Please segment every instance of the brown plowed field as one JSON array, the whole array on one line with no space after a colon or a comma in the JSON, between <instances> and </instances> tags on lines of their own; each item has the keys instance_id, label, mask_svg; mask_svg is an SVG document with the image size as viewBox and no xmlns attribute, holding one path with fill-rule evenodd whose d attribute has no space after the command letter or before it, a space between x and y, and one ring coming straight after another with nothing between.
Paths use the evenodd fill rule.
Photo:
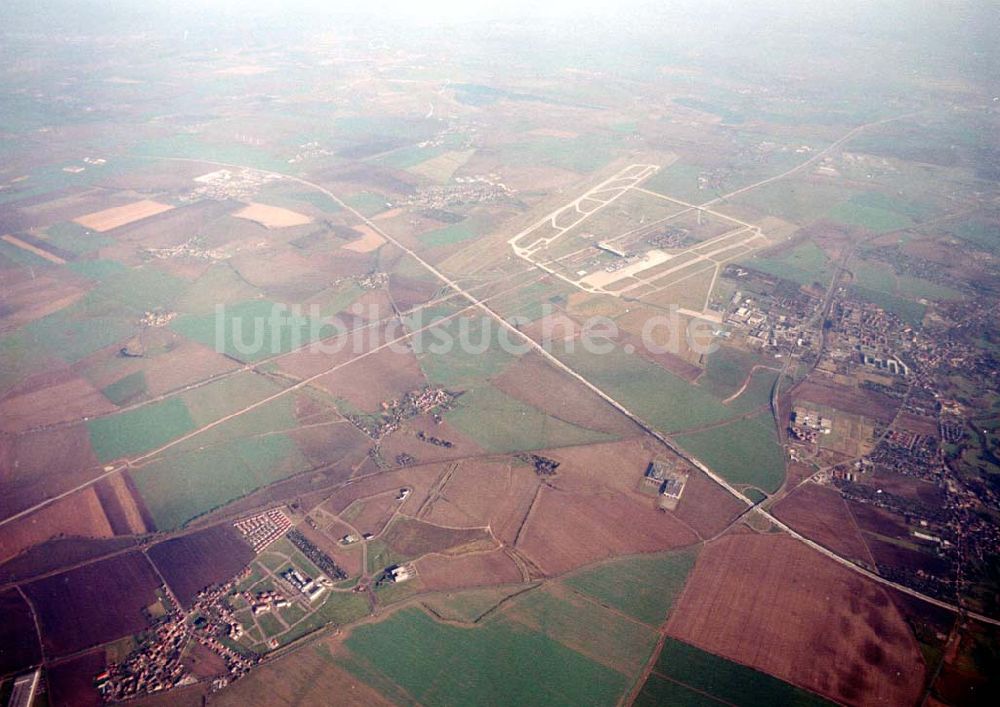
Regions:
<instances>
[{"instance_id":1,"label":"brown plowed field","mask_svg":"<svg viewBox=\"0 0 1000 707\"><path fill-rule=\"evenodd\" d=\"M94 488L89 487L83 490L45 507L34 513L0 527L0 563L4 562L33 546L53 538L72 536L91 538L108 538L115 534Z\"/></svg>"},{"instance_id":2,"label":"brown plowed field","mask_svg":"<svg viewBox=\"0 0 1000 707\"><path fill-rule=\"evenodd\" d=\"M11 470L0 476L0 517L6 517L17 511L31 506L75 487L99 473L98 461L91 447L88 430L84 424L67 428L24 434L8 440L8 444L0 443L0 469Z\"/></svg>"},{"instance_id":3,"label":"brown plowed field","mask_svg":"<svg viewBox=\"0 0 1000 707\"><path fill-rule=\"evenodd\" d=\"M722 532L747 506L702 473L697 471L691 471L681 499L673 514L689 525L705 539Z\"/></svg>"},{"instance_id":4,"label":"brown plowed field","mask_svg":"<svg viewBox=\"0 0 1000 707\"><path fill-rule=\"evenodd\" d=\"M346 422L341 424L333 424L310 428L301 428L289 433L299 448L312 464L317 466L341 462L346 462L350 467L364 459L371 440L351 424Z\"/></svg>"},{"instance_id":5,"label":"brown plowed field","mask_svg":"<svg viewBox=\"0 0 1000 707\"><path fill-rule=\"evenodd\" d=\"M438 290L439 286L436 282L410 278L394 274L390 276L389 287L389 292L396 305L401 311L405 311L415 306L431 299Z\"/></svg>"},{"instance_id":6,"label":"brown plowed field","mask_svg":"<svg viewBox=\"0 0 1000 707\"><path fill-rule=\"evenodd\" d=\"M47 668L46 675L50 704L54 707L101 707L105 704L94 684L94 677L102 672L106 666L104 650L96 650Z\"/></svg>"},{"instance_id":7,"label":"brown plowed field","mask_svg":"<svg viewBox=\"0 0 1000 707\"><path fill-rule=\"evenodd\" d=\"M511 558L501 550L485 553L473 553L451 557L440 555L431 555L416 562L416 569L427 590L450 590L502 584L516 583L522 581L522 576L517 566Z\"/></svg>"},{"instance_id":8,"label":"brown plowed field","mask_svg":"<svg viewBox=\"0 0 1000 707\"><path fill-rule=\"evenodd\" d=\"M76 223L94 231L103 232L171 210L173 206L149 200L142 200L133 203L83 215L73 219Z\"/></svg>"},{"instance_id":9,"label":"brown plowed field","mask_svg":"<svg viewBox=\"0 0 1000 707\"><path fill-rule=\"evenodd\" d=\"M518 550L550 574L561 574L581 566L614 556L666 550L695 543L698 539L693 532L672 516L658 511L650 501L640 496L611 493L566 493L543 486L537 498L517 544Z\"/></svg>"},{"instance_id":10,"label":"brown plowed field","mask_svg":"<svg viewBox=\"0 0 1000 707\"><path fill-rule=\"evenodd\" d=\"M47 656L66 655L140 631L147 625L143 609L156 601L155 589L161 584L147 559L139 552L119 556L36 581L23 587L35 608L41 628Z\"/></svg>"},{"instance_id":11,"label":"brown plowed field","mask_svg":"<svg viewBox=\"0 0 1000 707\"><path fill-rule=\"evenodd\" d=\"M185 608L190 607L196 594L202 589L215 584L221 584L237 574L253 560L254 552L234 527L226 524L156 544L148 550L148 556Z\"/></svg>"},{"instance_id":12,"label":"brown plowed field","mask_svg":"<svg viewBox=\"0 0 1000 707\"><path fill-rule=\"evenodd\" d=\"M0 624L0 675L19 672L38 662L41 657L36 631L30 608L17 590L12 589L0 593L0 614L3 618Z\"/></svg>"},{"instance_id":13,"label":"brown plowed field","mask_svg":"<svg viewBox=\"0 0 1000 707\"><path fill-rule=\"evenodd\" d=\"M98 482L94 487L113 530L116 535L143 534L149 530L143 512L124 474L115 474Z\"/></svg>"},{"instance_id":14,"label":"brown plowed field","mask_svg":"<svg viewBox=\"0 0 1000 707\"><path fill-rule=\"evenodd\" d=\"M414 558L432 553L453 554L495 548L496 544L485 529L459 529L442 527L407 517L398 517L386 531L381 539L393 550L402 556Z\"/></svg>"},{"instance_id":15,"label":"brown plowed field","mask_svg":"<svg viewBox=\"0 0 1000 707\"><path fill-rule=\"evenodd\" d=\"M15 395L5 396L0 402L0 431L16 433L35 427L114 412L117 408L88 382L81 378L76 377Z\"/></svg>"},{"instance_id":16,"label":"brown plowed field","mask_svg":"<svg viewBox=\"0 0 1000 707\"><path fill-rule=\"evenodd\" d=\"M874 562L854 519L838 491L811 483L800 487L773 507L773 511L776 517L797 531L844 557L861 561L871 566Z\"/></svg>"},{"instance_id":17,"label":"brown plowed field","mask_svg":"<svg viewBox=\"0 0 1000 707\"><path fill-rule=\"evenodd\" d=\"M528 404L552 416L578 426L622 436L633 436L642 432L636 425L584 386L553 367L538 354L531 352L521 358L493 380L493 384L503 392Z\"/></svg>"},{"instance_id":18,"label":"brown plowed field","mask_svg":"<svg viewBox=\"0 0 1000 707\"><path fill-rule=\"evenodd\" d=\"M42 273L33 279L26 277L20 280L16 271L4 272L0 281L4 288L3 304L0 308L0 320L3 324L2 329L17 327L45 316L70 305L85 294L85 288L71 282L58 280Z\"/></svg>"},{"instance_id":19,"label":"brown plowed field","mask_svg":"<svg viewBox=\"0 0 1000 707\"><path fill-rule=\"evenodd\" d=\"M605 492L611 490L635 497L642 477L649 463L654 459L677 460L673 454L651 439L636 438L619 442L603 443L545 451L540 454L560 462L556 477L550 482L561 490ZM705 476L693 468L687 467L690 473L682 498L677 508L672 514L681 519L705 538L718 533L746 507ZM642 503L650 507L655 506L655 499L642 496Z\"/></svg>"},{"instance_id":20,"label":"brown plowed field","mask_svg":"<svg viewBox=\"0 0 1000 707\"><path fill-rule=\"evenodd\" d=\"M180 339L169 355L156 357L146 360L143 367L149 396L154 396L178 389L184 386L237 367L236 363L206 346L185 340Z\"/></svg>"},{"instance_id":21,"label":"brown plowed field","mask_svg":"<svg viewBox=\"0 0 1000 707\"><path fill-rule=\"evenodd\" d=\"M468 527L490 525L498 539L505 543L512 544L519 533L536 493L539 483L538 478L532 469L520 465L512 467L506 463L494 462L467 461L457 468L438 495L433 497L424 508L422 519L430 522L460 527Z\"/></svg>"},{"instance_id":22,"label":"brown plowed field","mask_svg":"<svg viewBox=\"0 0 1000 707\"><path fill-rule=\"evenodd\" d=\"M788 536L756 535L728 535L704 548L666 627L669 634L701 648L771 674L844 703L905 705L918 702L926 670L919 648L902 616L881 587L860 577Z\"/></svg>"},{"instance_id":23,"label":"brown plowed field","mask_svg":"<svg viewBox=\"0 0 1000 707\"><path fill-rule=\"evenodd\" d=\"M379 410L382 402L401 398L408 392L419 389L426 385L426 380L416 358L412 352L395 351L385 348L318 379L312 384L328 391L336 397L343 398L362 411L373 412Z\"/></svg>"}]
</instances>

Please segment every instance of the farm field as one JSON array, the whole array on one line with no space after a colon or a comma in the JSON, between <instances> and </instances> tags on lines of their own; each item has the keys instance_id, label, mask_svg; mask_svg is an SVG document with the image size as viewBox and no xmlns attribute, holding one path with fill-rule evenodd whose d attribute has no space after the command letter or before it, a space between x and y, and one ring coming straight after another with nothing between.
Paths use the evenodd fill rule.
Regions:
<instances>
[{"instance_id":1,"label":"farm field","mask_svg":"<svg viewBox=\"0 0 1000 707\"><path fill-rule=\"evenodd\" d=\"M731 423L702 431L676 435L677 442L685 449L714 469L732 483L756 486L768 493L772 493L780 487L785 477L784 453L778 443L771 418L766 413L753 417L741 419Z\"/></svg>"},{"instance_id":2,"label":"farm field","mask_svg":"<svg viewBox=\"0 0 1000 707\"><path fill-rule=\"evenodd\" d=\"M761 672L705 652L685 643L667 637L651 673L634 704L645 706L667 704L696 705L726 703L742 705L830 705L834 703Z\"/></svg>"},{"instance_id":3,"label":"farm field","mask_svg":"<svg viewBox=\"0 0 1000 707\"><path fill-rule=\"evenodd\" d=\"M226 525L206 530L190 535L156 544L148 550L148 556L159 572L184 606L189 606L197 592L211 585L221 583L240 572L254 557L252 550L233 527Z\"/></svg>"},{"instance_id":4,"label":"farm field","mask_svg":"<svg viewBox=\"0 0 1000 707\"><path fill-rule=\"evenodd\" d=\"M123 555L25 585L25 591L36 609L44 647L47 655L66 655L140 631L148 624L142 611L157 600L155 590L159 583L149 561L138 552Z\"/></svg>"},{"instance_id":5,"label":"farm field","mask_svg":"<svg viewBox=\"0 0 1000 707\"><path fill-rule=\"evenodd\" d=\"M606 705L614 702L627 686L623 676L576 652L543 634L495 621L476 629L457 628L436 622L425 613L416 609L405 609L381 622L356 628L344 642L353 659L343 663L345 668L362 679L367 678L358 662L382 680L386 680L424 704L457 705L479 702L532 705L551 704ZM476 667L497 653L509 657L487 674Z\"/></svg>"},{"instance_id":6,"label":"farm field","mask_svg":"<svg viewBox=\"0 0 1000 707\"><path fill-rule=\"evenodd\" d=\"M855 701L862 695L883 695L885 700L897 703L910 702L919 694L925 665L910 630L882 589L818 555L791 538L769 535L728 535L704 547L690 579L666 626L671 636L705 650L771 674L839 701Z\"/></svg>"},{"instance_id":7,"label":"farm field","mask_svg":"<svg viewBox=\"0 0 1000 707\"><path fill-rule=\"evenodd\" d=\"M693 566L696 555L695 551L681 551L673 553L642 555L610 561L594 568L582 570L562 580L567 586L652 626L658 626L665 620L680 593Z\"/></svg>"},{"instance_id":8,"label":"farm field","mask_svg":"<svg viewBox=\"0 0 1000 707\"><path fill-rule=\"evenodd\" d=\"M261 487L307 469L308 465L291 438L284 433L235 441L161 458L131 472L135 485L148 508L158 529L164 530L178 528L194 518L244 496Z\"/></svg>"},{"instance_id":9,"label":"farm field","mask_svg":"<svg viewBox=\"0 0 1000 707\"><path fill-rule=\"evenodd\" d=\"M174 208L173 206L156 202L151 200L142 200L133 203L88 214L77 217L73 222L99 233L112 230L121 226L159 214Z\"/></svg>"}]
</instances>

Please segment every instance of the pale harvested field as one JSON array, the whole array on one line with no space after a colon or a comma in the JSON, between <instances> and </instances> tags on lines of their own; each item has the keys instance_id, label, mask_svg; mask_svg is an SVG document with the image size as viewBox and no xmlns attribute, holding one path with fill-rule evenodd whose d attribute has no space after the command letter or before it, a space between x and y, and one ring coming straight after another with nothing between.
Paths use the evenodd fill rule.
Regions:
<instances>
[{"instance_id":1,"label":"pale harvested field","mask_svg":"<svg viewBox=\"0 0 1000 707\"><path fill-rule=\"evenodd\" d=\"M12 235L5 235L1 238L6 242L51 262L58 264L64 264L67 262L64 259L51 253L26 242Z\"/></svg>"},{"instance_id":2,"label":"pale harvested field","mask_svg":"<svg viewBox=\"0 0 1000 707\"><path fill-rule=\"evenodd\" d=\"M133 203L88 214L75 218L74 222L94 231L105 232L173 209L173 206L150 200L142 200Z\"/></svg>"},{"instance_id":3,"label":"pale harvested field","mask_svg":"<svg viewBox=\"0 0 1000 707\"><path fill-rule=\"evenodd\" d=\"M312 222L311 217L285 208L252 202L242 209L231 214L235 217L253 221L269 229L304 225Z\"/></svg>"},{"instance_id":4,"label":"pale harvested field","mask_svg":"<svg viewBox=\"0 0 1000 707\"><path fill-rule=\"evenodd\" d=\"M112 537L114 533L94 488L90 487L56 502L32 514L0 527L0 564L31 547L56 537L70 537L105 538Z\"/></svg>"},{"instance_id":5,"label":"pale harvested field","mask_svg":"<svg viewBox=\"0 0 1000 707\"><path fill-rule=\"evenodd\" d=\"M353 226L354 229L363 233L363 237L350 242L342 246L342 249L360 253L367 253L375 250L385 243L384 238L365 224Z\"/></svg>"},{"instance_id":6,"label":"pale harvested field","mask_svg":"<svg viewBox=\"0 0 1000 707\"><path fill-rule=\"evenodd\" d=\"M745 534L728 535L704 548L666 627L669 634L703 649L769 673L843 703L899 705L918 703L926 670L919 648L902 616L883 589L787 536Z\"/></svg>"}]
</instances>

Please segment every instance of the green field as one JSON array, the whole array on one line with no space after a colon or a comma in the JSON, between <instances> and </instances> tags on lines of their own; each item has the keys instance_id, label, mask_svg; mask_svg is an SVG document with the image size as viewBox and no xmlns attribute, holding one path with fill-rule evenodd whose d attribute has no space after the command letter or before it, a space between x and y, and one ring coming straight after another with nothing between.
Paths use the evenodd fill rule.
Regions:
<instances>
[{"instance_id":1,"label":"green field","mask_svg":"<svg viewBox=\"0 0 1000 707\"><path fill-rule=\"evenodd\" d=\"M753 373L749 385L739 396L728 403L729 407L736 412L742 413L749 412L769 403L772 390L779 375L778 371L767 369L758 369Z\"/></svg>"},{"instance_id":2,"label":"green field","mask_svg":"<svg viewBox=\"0 0 1000 707\"><path fill-rule=\"evenodd\" d=\"M133 479L159 530L176 529L190 520L266 485L287 477L306 468L308 464L290 437L282 433L237 440L225 444L174 455L155 461L132 472Z\"/></svg>"},{"instance_id":3,"label":"green field","mask_svg":"<svg viewBox=\"0 0 1000 707\"><path fill-rule=\"evenodd\" d=\"M387 210L385 197L380 195L368 192L359 192L343 199L345 203L366 217L374 216Z\"/></svg>"},{"instance_id":4,"label":"green field","mask_svg":"<svg viewBox=\"0 0 1000 707\"><path fill-rule=\"evenodd\" d=\"M877 206L870 206L853 199L836 205L828 211L827 216L833 220L851 226L859 226L875 233L883 233L913 226L913 221L905 215Z\"/></svg>"},{"instance_id":5,"label":"green field","mask_svg":"<svg viewBox=\"0 0 1000 707\"><path fill-rule=\"evenodd\" d=\"M499 326L491 320L481 317L462 315L441 324L419 335L418 357L422 370L430 383L454 389L461 389L471 387L502 371L516 360L515 356L501 348L499 338ZM418 316L403 319L409 330L426 325L441 317L450 315L455 311L441 307L422 309ZM444 341L450 341L450 345L444 345Z\"/></svg>"},{"instance_id":6,"label":"green field","mask_svg":"<svg viewBox=\"0 0 1000 707\"><path fill-rule=\"evenodd\" d=\"M48 227L45 231L45 240L62 249L80 255L90 253L112 244L115 240L110 237L88 232L84 227L72 222L63 222ZM94 261L79 261L80 264ZM123 270L125 266L120 266Z\"/></svg>"},{"instance_id":7,"label":"green field","mask_svg":"<svg viewBox=\"0 0 1000 707\"><path fill-rule=\"evenodd\" d=\"M169 137L157 138L138 143L131 153L140 157L185 158L243 166L280 172L289 172L287 161L273 155L258 147L229 141L222 143L196 135L187 133L179 133ZM207 164L206 171L217 168Z\"/></svg>"},{"instance_id":8,"label":"green field","mask_svg":"<svg viewBox=\"0 0 1000 707\"><path fill-rule=\"evenodd\" d=\"M138 332L138 313L121 303L93 293L89 293L79 301L59 311L27 324L22 331L47 351L69 363L75 363L102 349L125 341Z\"/></svg>"},{"instance_id":9,"label":"green field","mask_svg":"<svg viewBox=\"0 0 1000 707\"><path fill-rule=\"evenodd\" d=\"M726 425L694 433L678 435L676 440L680 446L702 461L731 483L755 485L769 493L776 491L784 480L785 470L783 450L778 443L770 413L763 413L755 417L739 420Z\"/></svg>"},{"instance_id":10,"label":"green field","mask_svg":"<svg viewBox=\"0 0 1000 707\"><path fill-rule=\"evenodd\" d=\"M255 299L261 292L242 279L228 262L214 263L196 280L187 286L186 291L175 302L175 309L182 314L203 315L214 315L216 306L220 305L232 306Z\"/></svg>"},{"instance_id":11,"label":"green field","mask_svg":"<svg viewBox=\"0 0 1000 707\"><path fill-rule=\"evenodd\" d=\"M708 653L680 641L667 638L652 673L658 679L644 685L636 705L675 704L672 700L677 699L677 704L705 704L703 697L708 695L731 704L749 707L769 707L773 705L832 705L827 700L761 672Z\"/></svg>"},{"instance_id":12,"label":"green field","mask_svg":"<svg viewBox=\"0 0 1000 707\"><path fill-rule=\"evenodd\" d=\"M854 284L863 290L880 292L890 296L913 300L923 299L945 301L960 299L963 294L953 289L923 279L906 275L898 275L889 265L864 261L853 265Z\"/></svg>"},{"instance_id":13,"label":"green field","mask_svg":"<svg viewBox=\"0 0 1000 707\"><path fill-rule=\"evenodd\" d=\"M196 422L199 426L207 424L275 394L283 388L271 379L250 371L243 371L183 393L182 397Z\"/></svg>"},{"instance_id":14,"label":"green field","mask_svg":"<svg viewBox=\"0 0 1000 707\"><path fill-rule=\"evenodd\" d=\"M432 247L449 245L474 239L480 236L482 232L478 226L468 220L420 234L418 238L425 246Z\"/></svg>"},{"instance_id":15,"label":"green field","mask_svg":"<svg viewBox=\"0 0 1000 707\"><path fill-rule=\"evenodd\" d=\"M343 625L355 622L369 614L368 598L365 594L338 592L328 592L325 599L319 607L296 624L290 627L287 633L279 639L283 645L291 642L328 624Z\"/></svg>"},{"instance_id":16,"label":"green field","mask_svg":"<svg viewBox=\"0 0 1000 707\"><path fill-rule=\"evenodd\" d=\"M459 398L455 407L445 415L448 422L473 439L483 448L492 452L508 452L609 441L617 439L611 435L577 426L550 416L507 395L492 386L480 386L466 392Z\"/></svg>"},{"instance_id":17,"label":"green field","mask_svg":"<svg viewBox=\"0 0 1000 707\"><path fill-rule=\"evenodd\" d=\"M955 236L984 250L994 253L1000 251L1000 227L995 220L971 219L957 225L950 230Z\"/></svg>"},{"instance_id":18,"label":"green field","mask_svg":"<svg viewBox=\"0 0 1000 707\"><path fill-rule=\"evenodd\" d=\"M693 567L697 553L694 549L686 551L643 555L620 559L575 573L563 581L566 585L653 627L663 623L684 586L688 574Z\"/></svg>"},{"instance_id":19,"label":"green field","mask_svg":"<svg viewBox=\"0 0 1000 707\"><path fill-rule=\"evenodd\" d=\"M695 165L690 165L677 162L655 174L643 183L643 187L656 192L688 202L698 204L710 200L716 196L716 192L699 189L698 177L705 170Z\"/></svg>"},{"instance_id":20,"label":"green field","mask_svg":"<svg viewBox=\"0 0 1000 707\"><path fill-rule=\"evenodd\" d=\"M803 285L811 285L815 283L828 284L834 274L834 268L826 254L814 242L808 241L796 246L790 250L783 251L779 255L755 257L740 261L741 264L759 271Z\"/></svg>"},{"instance_id":21,"label":"green field","mask_svg":"<svg viewBox=\"0 0 1000 707\"><path fill-rule=\"evenodd\" d=\"M91 420L87 424L93 449L101 462L132 456L157 448L194 429L196 425L184 403L179 398L170 398L134 410Z\"/></svg>"},{"instance_id":22,"label":"green field","mask_svg":"<svg viewBox=\"0 0 1000 707\"><path fill-rule=\"evenodd\" d=\"M667 433L691 428L725 419L733 414L721 401L703 388L691 384L637 355L628 354L618 348L606 354L588 353L580 345L573 354L557 353L560 358L645 421Z\"/></svg>"},{"instance_id":23,"label":"green field","mask_svg":"<svg viewBox=\"0 0 1000 707\"><path fill-rule=\"evenodd\" d=\"M593 601L571 593L559 597L550 589L539 589L527 592L505 607L503 611L490 616L485 623L519 624L539 632L552 639L628 676L639 673L652 655L657 641L657 631L652 627L625 619Z\"/></svg>"},{"instance_id":24,"label":"green field","mask_svg":"<svg viewBox=\"0 0 1000 707\"><path fill-rule=\"evenodd\" d=\"M629 686L624 676L589 659L542 634L505 621L493 621L476 628L460 628L436 622L421 610L409 608L398 612L381 622L357 627L344 642L355 658L341 663L359 678L380 689L379 682L385 681L403 688L412 698L425 705L453 705L462 707L473 704L534 705L613 705Z\"/></svg>"},{"instance_id":25,"label":"green field","mask_svg":"<svg viewBox=\"0 0 1000 707\"><path fill-rule=\"evenodd\" d=\"M101 390L102 394L114 403L119 406L134 402L144 397L147 391L147 386L145 375L141 370L127 375Z\"/></svg>"},{"instance_id":26,"label":"green field","mask_svg":"<svg viewBox=\"0 0 1000 707\"><path fill-rule=\"evenodd\" d=\"M768 215L774 216L804 225L825 217L831 205L849 199L852 195L852 191L842 186L813 182L806 184L791 180L784 180L765 185L735 197L734 201L746 204Z\"/></svg>"},{"instance_id":27,"label":"green field","mask_svg":"<svg viewBox=\"0 0 1000 707\"><path fill-rule=\"evenodd\" d=\"M99 260L81 260L67 263L66 267L70 270L91 280L100 281L109 279L126 271L126 267L117 261L105 260Z\"/></svg>"},{"instance_id":28,"label":"green field","mask_svg":"<svg viewBox=\"0 0 1000 707\"><path fill-rule=\"evenodd\" d=\"M699 378L697 382L699 386L703 387L722 399L729 397L739 389L755 364L768 363L767 360L751 352L733 347L721 346L708 357L704 375Z\"/></svg>"},{"instance_id":29,"label":"green field","mask_svg":"<svg viewBox=\"0 0 1000 707\"><path fill-rule=\"evenodd\" d=\"M857 286L853 286L849 289L852 295L877 305L890 312L894 313L904 321L914 325L919 325L922 321L927 308L918 302L900 297L884 291L871 289Z\"/></svg>"},{"instance_id":30,"label":"green field","mask_svg":"<svg viewBox=\"0 0 1000 707\"><path fill-rule=\"evenodd\" d=\"M494 587L436 594L422 598L421 603L436 614L447 620L471 623L477 621L485 614L493 609L505 599L526 589L527 585L513 585L515 586Z\"/></svg>"},{"instance_id":31,"label":"green field","mask_svg":"<svg viewBox=\"0 0 1000 707\"><path fill-rule=\"evenodd\" d=\"M170 324L173 330L188 338L241 361L253 362L285 352L331 335L336 332L331 325L312 320L307 316L293 316L287 307L267 300L252 300L226 306L217 312L179 316Z\"/></svg>"}]
</instances>

